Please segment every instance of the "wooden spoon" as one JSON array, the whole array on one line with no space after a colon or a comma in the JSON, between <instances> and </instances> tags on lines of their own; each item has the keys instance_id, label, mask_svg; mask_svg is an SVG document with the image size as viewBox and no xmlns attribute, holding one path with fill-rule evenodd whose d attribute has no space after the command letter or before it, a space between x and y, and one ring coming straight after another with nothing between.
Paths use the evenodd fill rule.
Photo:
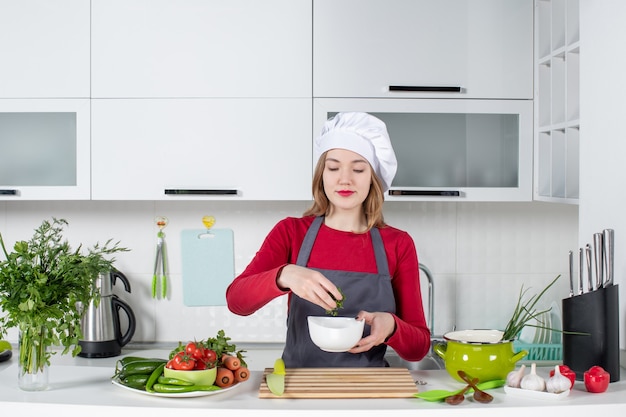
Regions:
<instances>
[{"instance_id":1,"label":"wooden spoon","mask_svg":"<svg viewBox=\"0 0 626 417\"><path fill-rule=\"evenodd\" d=\"M468 384L465 388L456 394L445 398L446 403L451 405L455 405L459 404L464 401L465 397L465 393L473 386ZM476 384L480 381L476 378L474 378L472 382Z\"/></svg>"},{"instance_id":2,"label":"wooden spoon","mask_svg":"<svg viewBox=\"0 0 626 417\"><path fill-rule=\"evenodd\" d=\"M474 395L473 397L475 401L482 403L488 403L493 400L493 396L479 389L474 382L474 380L470 380L470 377L462 370L458 370L458 375L474 389Z\"/></svg>"}]
</instances>

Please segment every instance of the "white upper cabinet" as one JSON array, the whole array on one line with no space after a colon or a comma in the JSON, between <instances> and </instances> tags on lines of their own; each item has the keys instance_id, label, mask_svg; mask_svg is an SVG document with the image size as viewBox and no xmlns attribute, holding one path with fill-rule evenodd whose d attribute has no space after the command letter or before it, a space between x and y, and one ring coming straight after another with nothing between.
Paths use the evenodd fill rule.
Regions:
<instances>
[{"instance_id":1,"label":"white upper cabinet","mask_svg":"<svg viewBox=\"0 0 626 417\"><path fill-rule=\"evenodd\" d=\"M92 199L99 200L311 200L311 99L93 99L92 104Z\"/></svg>"},{"instance_id":2,"label":"white upper cabinet","mask_svg":"<svg viewBox=\"0 0 626 417\"><path fill-rule=\"evenodd\" d=\"M533 99L533 0L314 0L314 80L313 97L394 97Z\"/></svg>"},{"instance_id":3,"label":"white upper cabinet","mask_svg":"<svg viewBox=\"0 0 626 417\"><path fill-rule=\"evenodd\" d=\"M100 0L92 0L92 97L97 98L165 97L172 98L219 97L310 97L312 85L312 29L311 0Z\"/></svg>"},{"instance_id":4,"label":"white upper cabinet","mask_svg":"<svg viewBox=\"0 0 626 417\"><path fill-rule=\"evenodd\" d=\"M0 99L0 200L89 200L90 194L90 99Z\"/></svg>"},{"instance_id":5,"label":"white upper cabinet","mask_svg":"<svg viewBox=\"0 0 626 417\"><path fill-rule=\"evenodd\" d=\"M0 98L88 98L90 93L90 75L89 70L90 60L90 2L82 0L0 0Z\"/></svg>"}]
</instances>

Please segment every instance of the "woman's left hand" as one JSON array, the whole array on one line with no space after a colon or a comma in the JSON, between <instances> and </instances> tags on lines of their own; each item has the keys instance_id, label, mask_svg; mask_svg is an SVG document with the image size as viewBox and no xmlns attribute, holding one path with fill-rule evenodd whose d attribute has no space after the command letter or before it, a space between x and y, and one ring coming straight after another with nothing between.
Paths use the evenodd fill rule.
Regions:
<instances>
[{"instance_id":1,"label":"woman's left hand","mask_svg":"<svg viewBox=\"0 0 626 417\"><path fill-rule=\"evenodd\" d=\"M365 324L369 325L371 329L370 334L359 341L356 346L349 350L350 353L361 353L370 350L372 347L377 346L383 343L392 335L395 330L395 320L392 314L385 312L372 312L362 311L356 316L357 320L365 320Z\"/></svg>"}]
</instances>

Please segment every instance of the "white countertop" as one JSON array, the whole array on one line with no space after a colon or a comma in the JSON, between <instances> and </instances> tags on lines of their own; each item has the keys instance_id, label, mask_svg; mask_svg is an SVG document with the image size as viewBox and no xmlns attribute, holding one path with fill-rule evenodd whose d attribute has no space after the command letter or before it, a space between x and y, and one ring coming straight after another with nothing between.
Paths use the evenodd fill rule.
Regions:
<instances>
[{"instance_id":1,"label":"white countertop","mask_svg":"<svg viewBox=\"0 0 626 417\"><path fill-rule=\"evenodd\" d=\"M610 384L608 391L601 394L591 394L586 391L583 383L578 381L568 397L558 400L540 400L521 398L506 394L503 388L490 390L495 400L489 404L474 403L469 397L461 405L453 406L442 403L431 403L417 398L393 399L258 399L258 392L264 368L273 366L274 359L279 356L280 350L269 348L247 349L246 359L252 372L251 378L230 391L210 396L191 398L162 398L135 393L112 384L110 379L113 374L115 361L121 358L92 359L55 355L49 371L50 389L39 392L24 392L17 387L17 368L15 356L8 362L0 363L0 409L3 415L33 415L38 412L50 416L78 417L117 416L130 416L171 417L177 413L187 416L207 416L210 409L212 413L222 411L234 416L291 416L296 412L300 415L314 415L339 413L343 416L378 416L391 413L395 416L436 415L461 414L465 416L506 416L551 415L556 411L567 412L567 407L577 414L587 407L595 413L623 414L626 410L626 382L623 374L621 381ZM427 385L420 385L419 390L463 388L461 384L452 379L445 371L431 371L419 370L411 372L415 380L426 381ZM123 355L131 354L149 357L166 357L170 350L160 349L139 350L124 350ZM546 378L550 368L540 368L539 373Z\"/></svg>"}]
</instances>

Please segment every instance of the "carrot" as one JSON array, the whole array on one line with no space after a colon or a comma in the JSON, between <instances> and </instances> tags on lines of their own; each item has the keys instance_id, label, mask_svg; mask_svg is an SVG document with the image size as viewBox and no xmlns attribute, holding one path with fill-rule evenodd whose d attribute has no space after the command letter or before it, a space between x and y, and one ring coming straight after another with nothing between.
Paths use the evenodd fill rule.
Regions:
<instances>
[{"instance_id":1,"label":"carrot","mask_svg":"<svg viewBox=\"0 0 626 417\"><path fill-rule=\"evenodd\" d=\"M222 365L232 371L234 371L240 367L241 363L237 357L229 355L226 355L222 357Z\"/></svg>"},{"instance_id":2,"label":"carrot","mask_svg":"<svg viewBox=\"0 0 626 417\"><path fill-rule=\"evenodd\" d=\"M240 382L244 381L248 379L250 375L249 369L243 366L240 366L239 368L234 371L234 374L235 382Z\"/></svg>"},{"instance_id":3,"label":"carrot","mask_svg":"<svg viewBox=\"0 0 626 417\"><path fill-rule=\"evenodd\" d=\"M215 384L220 387L225 388L231 386L234 382L234 372L229 369L222 367L218 367L217 372Z\"/></svg>"}]
</instances>

